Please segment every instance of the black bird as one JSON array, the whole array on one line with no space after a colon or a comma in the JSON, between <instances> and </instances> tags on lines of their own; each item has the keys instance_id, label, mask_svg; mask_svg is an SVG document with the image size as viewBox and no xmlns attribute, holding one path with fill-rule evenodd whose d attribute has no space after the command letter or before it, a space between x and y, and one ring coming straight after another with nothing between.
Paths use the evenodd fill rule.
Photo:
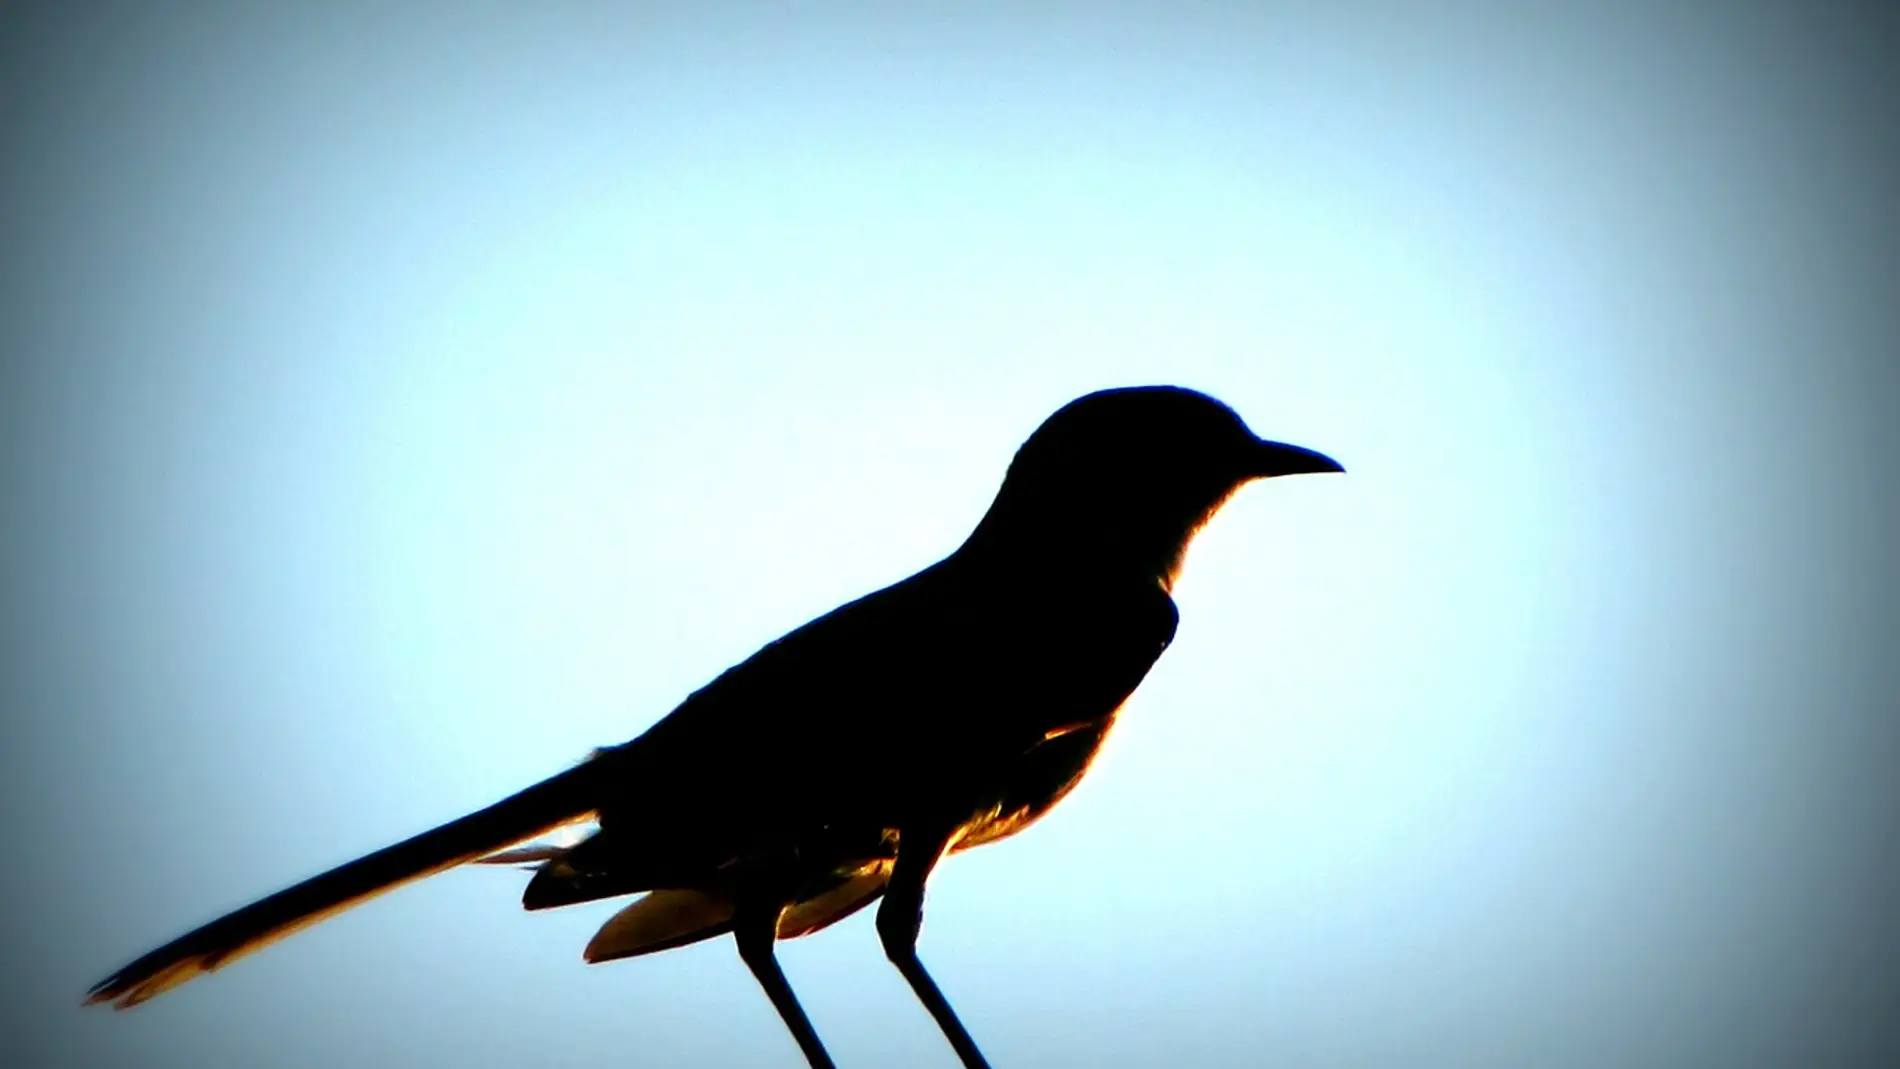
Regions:
<instances>
[{"instance_id":1,"label":"black bird","mask_svg":"<svg viewBox=\"0 0 1900 1069\"><path fill-rule=\"evenodd\" d=\"M1070 402L1045 421L1020 448L989 511L957 551L909 578L838 608L774 641L706 685L643 734L494 805L305 881L214 921L138 959L92 988L87 1002L130 1007L369 897L468 861L537 862L523 899L530 911L646 891L607 922L584 951L590 963L640 955L728 933L814 1068L833 1064L774 959L774 940L812 933L882 898L875 925L886 953L939 1024L967 1068L988 1065L915 953L927 878L942 856L1020 832L1069 792L1085 772L1121 706L1171 641L1178 618L1170 593L1191 538L1239 487L1257 478L1344 470L1326 455L1256 437L1230 408L1204 394L1172 386L1104 390ZM599 830L572 847L517 846L552 829L593 819Z\"/></svg>"}]
</instances>

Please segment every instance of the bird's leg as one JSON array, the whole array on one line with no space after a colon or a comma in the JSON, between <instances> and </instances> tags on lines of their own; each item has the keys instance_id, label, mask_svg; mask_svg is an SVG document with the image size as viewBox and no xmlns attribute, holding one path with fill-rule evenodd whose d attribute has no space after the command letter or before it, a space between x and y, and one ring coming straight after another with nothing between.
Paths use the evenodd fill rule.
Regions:
<instances>
[{"instance_id":1,"label":"bird's leg","mask_svg":"<svg viewBox=\"0 0 1900 1069\"><path fill-rule=\"evenodd\" d=\"M734 933L740 956L762 986L786 1025L793 1035L812 1069L835 1069L834 1063L808 1019L777 962L774 951L779 917L785 907L781 902L749 902L742 899L734 918Z\"/></svg>"},{"instance_id":2,"label":"bird's leg","mask_svg":"<svg viewBox=\"0 0 1900 1069\"><path fill-rule=\"evenodd\" d=\"M921 925L925 881L949 843L949 835L918 835L914 830L900 835L896 858L875 923L886 953L940 1027L966 1069L989 1069L988 1063L917 956L916 945Z\"/></svg>"}]
</instances>

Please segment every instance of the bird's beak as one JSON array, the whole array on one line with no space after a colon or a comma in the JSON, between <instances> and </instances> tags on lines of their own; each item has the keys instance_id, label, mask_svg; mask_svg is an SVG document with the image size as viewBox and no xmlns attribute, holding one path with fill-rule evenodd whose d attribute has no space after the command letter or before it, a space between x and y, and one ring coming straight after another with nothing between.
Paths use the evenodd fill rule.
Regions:
<instances>
[{"instance_id":1,"label":"bird's beak","mask_svg":"<svg viewBox=\"0 0 1900 1069\"><path fill-rule=\"evenodd\" d=\"M1341 464L1329 457L1316 451L1288 444L1259 439L1253 450L1250 473L1256 479L1303 473L1341 473L1345 470Z\"/></svg>"}]
</instances>

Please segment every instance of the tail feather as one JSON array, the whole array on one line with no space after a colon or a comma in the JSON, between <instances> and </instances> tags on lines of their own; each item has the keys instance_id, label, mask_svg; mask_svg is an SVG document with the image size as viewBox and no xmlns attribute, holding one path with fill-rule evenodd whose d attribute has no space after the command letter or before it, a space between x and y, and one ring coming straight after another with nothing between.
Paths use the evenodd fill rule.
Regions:
<instances>
[{"instance_id":1,"label":"tail feather","mask_svg":"<svg viewBox=\"0 0 1900 1069\"><path fill-rule=\"evenodd\" d=\"M776 933L779 939L790 939L812 934L856 912L883 896L893 866L890 860L881 860L866 865L829 890L791 905L780 916Z\"/></svg>"},{"instance_id":2,"label":"tail feather","mask_svg":"<svg viewBox=\"0 0 1900 1069\"><path fill-rule=\"evenodd\" d=\"M551 843L537 842L515 847L472 859L470 863L480 865L515 865L531 871L537 871L540 863L562 856L570 848Z\"/></svg>"},{"instance_id":3,"label":"tail feather","mask_svg":"<svg viewBox=\"0 0 1900 1069\"><path fill-rule=\"evenodd\" d=\"M735 904L729 895L686 889L654 890L618 912L603 925L584 950L584 960L591 964L620 959L685 945L731 931Z\"/></svg>"},{"instance_id":4,"label":"tail feather","mask_svg":"<svg viewBox=\"0 0 1900 1069\"><path fill-rule=\"evenodd\" d=\"M112 1003L118 1010L132 1007L189 980L393 888L482 857L567 824L592 818L594 804L584 765L551 778L484 809L348 863L276 893L211 922L137 959L91 989L85 1004Z\"/></svg>"}]
</instances>

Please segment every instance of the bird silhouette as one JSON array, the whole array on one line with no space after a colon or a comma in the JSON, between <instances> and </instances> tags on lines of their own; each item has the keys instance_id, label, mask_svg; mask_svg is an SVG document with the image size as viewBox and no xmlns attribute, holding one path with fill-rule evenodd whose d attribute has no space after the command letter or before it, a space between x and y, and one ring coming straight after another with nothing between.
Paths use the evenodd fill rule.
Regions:
<instances>
[{"instance_id":1,"label":"bird silhouette","mask_svg":"<svg viewBox=\"0 0 1900 1069\"><path fill-rule=\"evenodd\" d=\"M1084 775L1122 705L1172 640L1178 617L1170 594L1191 539L1237 489L1256 478L1344 470L1322 453L1257 438L1227 405L1194 390L1161 386L1096 391L1061 407L1021 445L989 510L959 549L911 577L835 609L770 643L690 696L642 735L479 811L314 877L211 922L138 959L93 987L86 1001L128 1008L381 892L469 861L532 863L523 905L534 910L645 892L605 923L583 953L589 963L641 955L728 933L814 1069L833 1064L774 958L774 941L815 932L882 898L875 925L884 949L969 1069L988 1064L916 954L927 878L943 856L1019 833L1064 797ZM564 825L593 820L598 830L572 846L521 845Z\"/></svg>"}]
</instances>

